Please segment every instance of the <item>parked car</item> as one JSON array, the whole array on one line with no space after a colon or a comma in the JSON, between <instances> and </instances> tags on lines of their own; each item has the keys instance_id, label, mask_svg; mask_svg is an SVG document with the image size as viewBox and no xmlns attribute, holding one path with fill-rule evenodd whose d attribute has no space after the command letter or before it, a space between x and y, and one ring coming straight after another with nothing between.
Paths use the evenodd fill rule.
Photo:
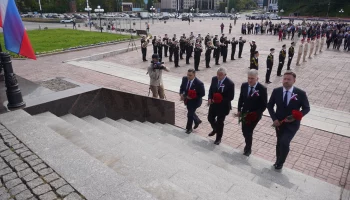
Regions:
<instances>
[{"instance_id":1,"label":"parked car","mask_svg":"<svg viewBox=\"0 0 350 200\"><path fill-rule=\"evenodd\" d=\"M158 18L160 19L158 20L167 20L171 18L168 16L162 16Z\"/></svg>"},{"instance_id":2,"label":"parked car","mask_svg":"<svg viewBox=\"0 0 350 200\"><path fill-rule=\"evenodd\" d=\"M190 19L189 16L182 16L181 20L182 18L182 21L188 21Z\"/></svg>"},{"instance_id":3,"label":"parked car","mask_svg":"<svg viewBox=\"0 0 350 200\"><path fill-rule=\"evenodd\" d=\"M65 20L61 20L60 23L73 23L73 20L71 19L63 19Z\"/></svg>"}]
</instances>

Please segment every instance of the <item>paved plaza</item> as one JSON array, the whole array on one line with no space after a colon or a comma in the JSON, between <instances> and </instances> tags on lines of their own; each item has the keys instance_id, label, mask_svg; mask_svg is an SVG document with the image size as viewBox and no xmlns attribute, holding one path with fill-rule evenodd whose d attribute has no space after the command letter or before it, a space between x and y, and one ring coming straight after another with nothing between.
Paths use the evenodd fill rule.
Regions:
<instances>
[{"instance_id":1,"label":"paved plaza","mask_svg":"<svg viewBox=\"0 0 350 200\"><path fill-rule=\"evenodd\" d=\"M344 186L350 190L350 179L348 175L350 160L350 138L308 126L302 125L291 144L291 151L287 159L285 166L336 185ZM296 66L296 54L290 67L297 73L297 81L295 85L307 92L311 106L318 106L327 109L332 109L347 116L350 111L350 98L349 79L350 53L341 51L326 50L324 45L323 53L318 54L300 66ZM115 50L128 48L129 42L120 44L38 58L38 61L24 60L13 60L15 73L32 81L39 82L52 78L63 77L82 83L87 83L143 95L148 95L148 85L135 82L126 76L122 78L75 66L62 62L69 60ZM260 82L265 83L266 59L270 48L276 49L273 71L271 77L272 84L267 85L269 95L273 88L281 86L281 78L276 76L278 61L278 54L284 44L290 46L291 40L278 41L278 36L268 35L244 35L243 38L247 40L243 50L242 58L224 63L220 60L221 66L228 68L228 75L234 82L237 90L246 79L246 75L249 65L249 41L255 40L260 54L259 59L259 68ZM223 19L206 19L201 22L197 19L189 25L187 22L169 20L166 24L160 23L151 24L151 34L155 36L167 34L171 37L175 33L178 37L184 33L188 36L192 30L196 36L199 32L204 38L207 33L211 35L220 34L220 25L223 21L225 27L224 32L229 38L241 36L240 32L241 22L248 22L243 19L237 21L237 25L232 29L232 34L228 35L228 25L234 21ZM275 147L276 139L274 131L271 127L272 121L268 116L264 116L258 125L254 133L253 150L252 154L271 161L275 161ZM105 58L99 61L126 66L131 68L144 70L145 74L149 63L142 62L141 52L139 48L138 51L132 51ZM242 150L244 146L244 140L237 119L230 114L226 120L223 142L235 148ZM186 108L179 100L178 93L171 91L166 91L167 100L175 102L176 106L176 125L184 128L186 121ZM203 52L197 77L206 83L210 82L212 76L216 75L217 68L212 58L210 70L205 68ZM173 63L169 63L167 59L164 59L166 66L170 67L170 75L180 78L185 75L187 70L193 67L193 58L187 66L184 59L179 61L180 68L175 68ZM204 122L194 133L206 137L211 130L210 126L206 119L208 108L204 104L198 111L199 116ZM152 54L152 46L148 46L147 56L149 61ZM140 41L135 41L136 45L140 46ZM343 122L346 127L350 123ZM167 86L167 79L163 83ZM296 53L299 48L296 44ZM272 21L276 23L281 21ZM231 51L229 47L229 56Z\"/></svg>"}]
</instances>

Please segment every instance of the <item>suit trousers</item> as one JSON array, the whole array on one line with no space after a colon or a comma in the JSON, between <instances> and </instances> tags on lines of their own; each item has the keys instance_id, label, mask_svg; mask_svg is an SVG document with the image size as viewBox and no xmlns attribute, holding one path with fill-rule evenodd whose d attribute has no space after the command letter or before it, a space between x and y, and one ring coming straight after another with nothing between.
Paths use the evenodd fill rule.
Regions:
<instances>
[{"instance_id":1,"label":"suit trousers","mask_svg":"<svg viewBox=\"0 0 350 200\"><path fill-rule=\"evenodd\" d=\"M281 75L282 70L284 63L284 61L281 62L280 60L277 71L277 76Z\"/></svg>"},{"instance_id":2,"label":"suit trousers","mask_svg":"<svg viewBox=\"0 0 350 200\"><path fill-rule=\"evenodd\" d=\"M287 70L290 70L290 67L293 57L288 57Z\"/></svg>"},{"instance_id":3,"label":"suit trousers","mask_svg":"<svg viewBox=\"0 0 350 200\"><path fill-rule=\"evenodd\" d=\"M272 70L272 66L271 68L267 68L265 79L265 82L269 82L270 81L270 77Z\"/></svg>"},{"instance_id":4,"label":"suit trousers","mask_svg":"<svg viewBox=\"0 0 350 200\"><path fill-rule=\"evenodd\" d=\"M199 123L199 119L195 112L196 112L196 109L198 108L192 107L187 106L188 113L187 114L187 121L186 128L187 130L192 129L193 123L194 122L195 124Z\"/></svg>"},{"instance_id":5,"label":"suit trousers","mask_svg":"<svg viewBox=\"0 0 350 200\"><path fill-rule=\"evenodd\" d=\"M147 48L141 48L142 52L142 56L144 62L146 59Z\"/></svg>"},{"instance_id":6,"label":"suit trousers","mask_svg":"<svg viewBox=\"0 0 350 200\"><path fill-rule=\"evenodd\" d=\"M277 142L276 147L276 163L280 165L283 165L288 155L290 148L290 143L294 136L295 136L296 132L292 131L289 130L289 126L292 126L288 124L284 124L278 128L280 130L276 129Z\"/></svg>"},{"instance_id":7,"label":"suit trousers","mask_svg":"<svg viewBox=\"0 0 350 200\"><path fill-rule=\"evenodd\" d=\"M164 53L165 57L168 57L168 46L164 46Z\"/></svg>"},{"instance_id":8,"label":"suit trousers","mask_svg":"<svg viewBox=\"0 0 350 200\"><path fill-rule=\"evenodd\" d=\"M211 66L209 65L210 61L210 53L209 55L205 55L206 59L205 57L206 62L206 66L207 68Z\"/></svg>"},{"instance_id":9,"label":"suit trousers","mask_svg":"<svg viewBox=\"0 0 350 200\"><path fill-rule=\"evenodd\" d=\"M191 56L190 51L186 51L186 64L190 64L189 61L189 60Z\"/></svg>"},{"instance_id":10,"label":"suit trousers","mask_svg":"<svg viewBox=\"0 0 350 200\"><path fill-rule=\"evenodd\" d=\"M250 125L247 125L242 123L242 132L245 139L245 143L246 143L244 150L246 151L247 150L251 150L253 138L253 132L255 128L259 121L257 121L257 122Z\"/></svg>"},{"instance_id":11,"label":"suit trousers","mask_svg":"<svg viewBox=\"0 0 350 200\"><path fill-rule=\"evenodd\" d=\"M243 47L241 48L239 48L238 58L241 58Z\"/></svg>"},{"instance_id":12,"label":"suit trousers","mask_svg":"<svg viewBox=\"0 0 350 200\"><path fill-rule=\"evenodd\" d=\"M223 133L224 126L224 122L226 117L226 115L218 114L216 109L215 108L211 106L209 109L208 118L209 123L210 123L213 130L216 134L216 141L220 141L222 137Z\"/></svg>"},{"instance_id":13,"label":"suit trousers","mask_svg":"<svg viewBox=\"0 0 350 200\"><path fill-rule=\"evenodd\" d=\"M234 60L235 50L232 50L231 53L231 60Z\"/></svg>"},{"instance_id":14,"label":"suit trousers","mask_svg":"<svg viewBox=\"0 0 350 200\"><path fill-rule=\"evenodd\" d=\"M169 61L172 62L173 52L172 50L169 50Z\"/></svg>"}]
</instances>

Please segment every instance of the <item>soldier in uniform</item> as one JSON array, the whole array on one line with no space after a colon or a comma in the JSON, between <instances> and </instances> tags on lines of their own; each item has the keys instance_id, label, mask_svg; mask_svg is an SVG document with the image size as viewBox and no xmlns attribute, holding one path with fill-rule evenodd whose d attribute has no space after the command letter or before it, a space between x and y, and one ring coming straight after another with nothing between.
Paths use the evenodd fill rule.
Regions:
<instances>
[{"instance_id":1,"label":"soldier in uniform","mask_svg":"<svg viewBox=\"0 0 350 200\"><path fill-rule=\"evenodd\" d=\"M141 41L141 45L142 57L143 61L149 61L146 59L147 47L147 46L149 42L149 40L146 41L146 37L144 36L143 35Z\"/></svg>"},{"instance_id":2,"label":"soldier in uniform","mask_svg":"<svg viewBox=\"0 0 350 200\"><path fill-rule=\"evenodd\" d=\"M321 54L324 44L325 40L325 36L323 33L321 37L320 47L320 51L319 51Z\"/></svg>"},{"instance_id":3,"label":"soldier in uniform","mask_svg":"<svg viewBox=\"0 0 350 200\"><path fill-rule=\"evenodd\" d=\"M215 38L213 40L213 45L217 46L216 45L218 40L218 35L215 35ZM215 47L213 54L213 58L216 58L217 47L216 49Z\"/></svg>"},{"instance_id":4,"label":"soldier in uniform","mask_svg":"<svg viewBox=\"0 0 350 200\"><path fill-rule=\"evenodd\" d=\"M158 51L157 44L157 39L155 35L154 38L152 41L153 49L153 53L156 54L157 54L157 49Z\"/></svg>"},{"instance_id":5,"label":"soldier in uniform","mask_svg":"<svg viewBox=\"0 0 350 200\"><path fill-rule=\"evenodd\" d=\"M292 42L290 47L288 51L288 57L287 70L290 70L290 66L293 58L294 56L294 50L295 52L294 48L295 44L296 43Z\"/></svg>"},{"instance_id":6,"label":"soldier in uniform","mask_svg":"<svg viewBox=\"0 0 350 200\"><path fill-rule=\"evenodd\" d=\"M169 39L166 33L164 38L163 38L164 52L164 56L167 57L168 57L168 49L169 45L168 47L169 43Z\"/></svg>"},{"instance_id":7,"label":"soldier in uniform","mask_svg":"<svg viewBox=\"0 0 350 200\"><path fill-rule=\"evenodd\" d=\"M239 49L238 58L243 58L241 57L242 53L244 44L246 41L242 39L242 37L241 35L238 42L239 44Z\"/></svg>"},{"instance_id":8,"label":"soldier in uniform","mask_svg":"<svg viewBox=\"0 0 350 200\"><path fill-rule=\"evenodd\" d=\"M319 35L317 37L315 46L316 46L314 54L315 56L317 54L319 50L319 46L320 42Z\"/></svg>"},{"instance_id":9,"label":"soldier in uniform","mask_svg":"<svg viewBox=\"0 0 350 200\"><path fill-rule=\"evenodd\" d=\"M201 53L203 50L201 43L201 41L202 40L198 39L197 38L194 50L194 65L195 71L201 71L198 68L199 66Z\"/></svg>"},{"instance_id":10,"label":"soldier in uniform","mask_svg":"<svg viewBox=\"0 0 350 200\"><path fill-rule=\"evenodd\" d=\"M207 48L209 43L207 42L211 41L211 40L209 32L205 38L205 47Z\"/></svg>"},{"instance_id":11,"label":"soldier in uniform","mask_svg":"<svg viewBox=\"0 0 350 200\"><path fill-rule=\"evenodd\" d=\"M226 38L225 36L222 44L222 50L223 62L226 63L227 56L228 52L228 46L230 42L227 40L227 36Z\"/></svg>"},{"instance_id":12,"label":"soldier in uniform","mask_svg":"<svg viewBox=\"0 0 350 200\"><path fill-rule=\"evenodd\" d=\"M219 62L221 48L220 43L219 41L216 41L216 46L215 44L216 50L215 59L215 63L216 65L220 65Z\"/></svg>"},{"instance_id":13,"label":"soldier in uniform","mask_svg":"<svg viewBox=\"0 0 350 200\"><path fill-rule=\"evenodd\" d=\"M306 58L308 51L308 46L310 42L310 40L308 37L307 41L304 46L303 58L303 62L307 62L306 59Z\"/></svg>"},{"instance_id":14,"label":"soldier in uniform","mask_svg":"<svg viewBox=\"0 0 350 200\"><path fill-rule=\"evenodd\" d=\"M258 70L259 66L258 61L259 54L257 50L256 52L255 50L254 55L251 59L250 65L250 69L254 69Z\"/></svg>"},{"instance_id":15,"label":"soldier in uniform","mask_svg":"<svg viewBox=\"0 0 350 200\"><path fill-rule=\"evenodd\" d=\"M301 45L300 43L298 51L297 64L295 65L300 66L300 62L303 51L304 45L304 39L301 39Z\"/></svg>"},{"instance_id":16,"label":"soldier in uniform","mask_svg":"<svg viewBox=\"0 0 350 200\"><path fill-rule=\"evenodd\" d=\"M176 34L174 34L172 40L174 43L175 41L176 39L177 41Z\"/></svg>"},{"instance_id":17,"label":"soldier in uniform","mask_svg":"<svg viewBox=\"0 0 350 200\"><path fill-rule=\"evenodd\" d=\"M193 45L191 41L192 40L187 40L186 45L186 64L190 64L189 61L190 58L193 50Z\"/></svg>"},{"instance_id":18,"label":"soldier in uniform","mask_svg":"<svg viewBox=\"0 0 350 200\"><path fill-rule=\"evenodd\" d=\"M233 37L231 43L231 60L235 60L234 57L236 49L236 46L238 43L239 42L235 40L235 37Z\"/></svg>"},{"instance_id":19,"label":"soldier in uniform","mask_svg":"<svg viewBox=\"0 0 350 200\"><path fill-rule=\"evenodd\" d=\"M249 43L251 48L250 51L250 59L254 57L255 52L257 48L257 46L255 40L253 40L252 43Z\"/></svg>"},{"instance_id":20,"label":"soldier in uniform","mask_svg":"<svg viewBox=\"0 0 350 200\"><path fill-rule=\"evenodd\" d=\"M174 61L175 67L180 67L179 64L179 46L178 42L179 44L178 40L175 40L174 42L173 49L174 57Z\"/></svg>"},{"instance_id":21,"label":"soldier in uniform","mask_svg":"<svg viewBox=\"0 0 350 200\"><path fill-rule=\"evenodd\" d=\"M211 68L209 64L210 62L210 58L212 50L216 48L214 45L213 46L211 41L208 41L207 48L205 53L206 67L207 68Z\"/></svg>"},{"instance_id":22,"label":"soldier in uniform","mask_svg":"<svg viewBox=\"0 0 350 200\"><path fill-rule=\"evenodd\" d=\"M157 44L158 50L159 62L162 62L163 48L163 44L160 36L159 36Z\"/></svg>"},{"instance_id":23,"label":"soldier in uniform","mask_svg":"<svg viewBox=\"0 0 350 200\"><path fill-rule=\"evenodd\" d=\"M285 60L286 56L286 46L285 44L282 46L282 50L280 51L279 58L279 65L277 71L277 76L282 76L281 73Z\"/></svg>"},{"instance_id":24,"label":"soldier in uniform","mask_svg":"<svg viewBox=\"0 0 350 200\"><path fill-rule=\"evenodd\" d=\"M170 40L168 44L169 46L169 62L173 62L172 57L173 59L174 47L174 41Z\"/></svg>"},{"instance_id":25,"label":"soldier in uniform","mask_svg":"<svg viewBox=\"0 0 350 200\"><path fill-rule=\"evenodd\" d=\"M270 54L268 55L266 63L267 63L267 69L265 79L265 83L269 84L271 83L270 80L270 76L272 71L274 60L274 56L273 56L275 49L273 48L270 49Z\"/></svg>"},{"instance_id":26,"label":"soldier in uniform","mask_svg":"<svg viewBox=\"0 0 350 200\"><path fill-rule=\"evenodd\" d=\"M186 45L186 37L184 33L182 37L181 35L180 42L180 59L183 59L183 54L185 53Z\"/></svg>"},{"instance_id":27,"label":"soldier in uniform","mask_svg":"<svg viewBox=\"0 0 350 200\"><path fill-rule=\"evenodd\" d=\"M315 38L313 37L311 41L309 55L309 57L307 58L312 59L312 57L311 56L314 50L315 44Z\"/></svg>"}]
</instances>

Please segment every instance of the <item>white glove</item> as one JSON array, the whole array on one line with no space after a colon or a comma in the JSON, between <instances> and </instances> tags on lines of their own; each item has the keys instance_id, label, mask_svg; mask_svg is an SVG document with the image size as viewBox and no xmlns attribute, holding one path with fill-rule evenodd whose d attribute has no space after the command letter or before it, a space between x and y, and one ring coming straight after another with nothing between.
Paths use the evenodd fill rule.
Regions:
<instances>
[{"instance_id":1,"label":"white glove","mask_svg":"<svg viewBox=\"0 0 350 200\"><path fill-rule=\"evenodd\" d=\"M292 57L289 57L290 60Z\"/></svg>"}]
</instances>

